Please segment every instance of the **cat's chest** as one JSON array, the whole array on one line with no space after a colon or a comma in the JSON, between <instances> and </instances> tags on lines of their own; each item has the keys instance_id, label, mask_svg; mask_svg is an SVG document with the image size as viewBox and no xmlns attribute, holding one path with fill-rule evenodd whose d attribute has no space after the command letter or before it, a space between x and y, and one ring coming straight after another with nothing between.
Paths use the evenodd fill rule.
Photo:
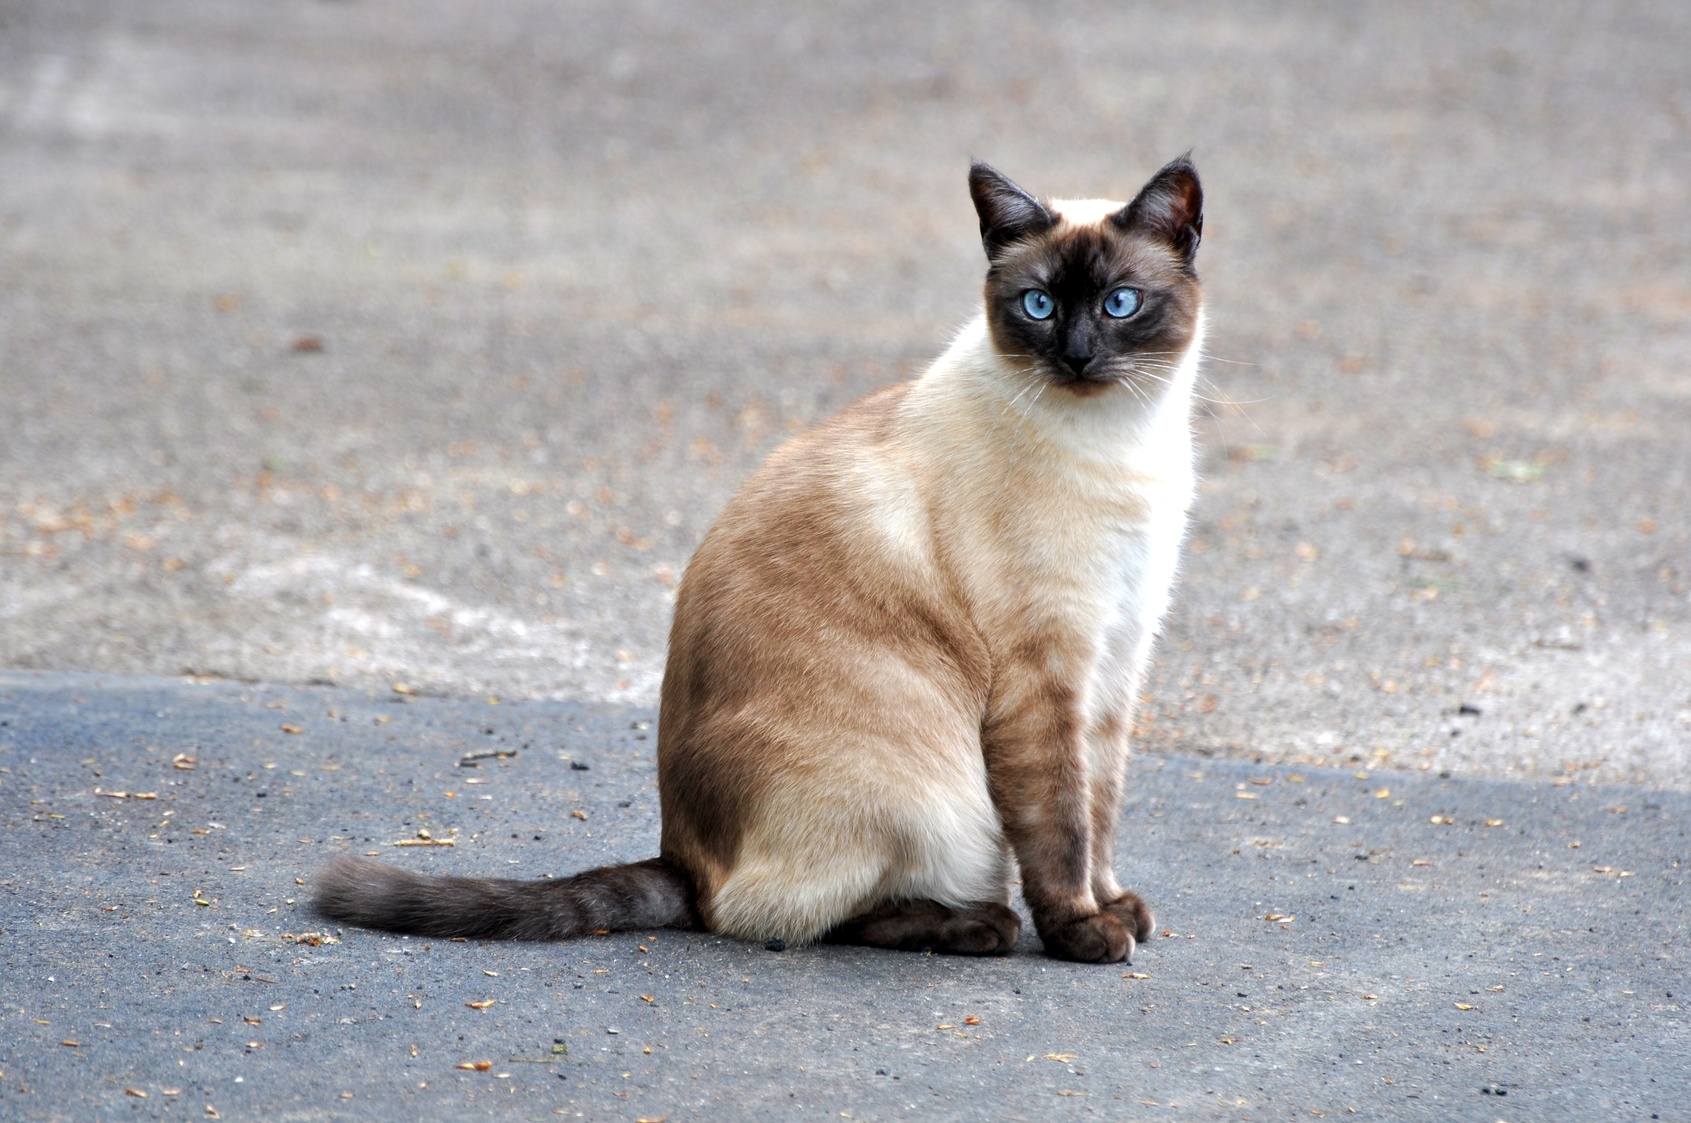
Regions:
<instances>
[{"instance_id":1,"label":"cat's chest","mask_svg":"<svg viewBox=\"0 0 1691 1123\"><path fill-rule=\"evenodd\" d=\"M1133 490L1133 501L1101 505L1089 510L1068 509L1046 520L1045 535L1057 548L1045 553L1042 567L1028 574L1016 595L1021 601L1006 629L1045 648L1061 666L1061 676L1079 688L1079 699L1090 725L1131 706L1133 693L1147 663L1153 638L1169 603L1192 488L1178 479L1145 481Z\"/></svg>"},{"instance_id":2,"label":"cat's chest","mask_svg":"<svg viewBox=\"0 0 1691 1123\"><path fill-rule=\"evenodd\" d=\"M1020 490L1010 485L998 497L998 515L983 530L982 550L993 559L992 573L983 577L997 586L997 600L1008 615L1030 626L1050 626L1076 636L1090 637L1093 646L1112 651L1133 643L1136 636L1155 623L1165 607L1192 491L1190 473L1177 470L1156 474L1129 471L1073 473L1066 479L1043 478L1037 486Z\"/></svg>"}]
</instances>

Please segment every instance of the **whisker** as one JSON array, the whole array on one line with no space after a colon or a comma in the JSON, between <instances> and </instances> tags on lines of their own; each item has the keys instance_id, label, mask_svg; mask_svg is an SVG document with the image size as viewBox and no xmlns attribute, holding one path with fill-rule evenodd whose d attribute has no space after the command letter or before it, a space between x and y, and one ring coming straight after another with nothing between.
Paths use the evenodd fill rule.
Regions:
<instances>
[{"instance_id":1,"label":"whisker","mask_svg":"<svg viewBox=\"0 0 1691 1123\"><path fill-rule=\"evenodd\" d=\"M1036 378L1029 378L1025 385L1004 405L1003 412L1005 416L1009 416L1016 408L1021 399L1031 391L1042 392L1042 386L1043 380ZM1026 376L1033 373L1031 367L1014 368L1018 375ZM1028 413L1023 410L1022 415L1023 420L1027 419ZM1037 401L1038 393L1036 392L1033 400Z\"/></svg>"},{"instance_id":2,"label":"whisker","mask_svg":"<svg viewBox=\"0 0 1691 1123\"><path fill-rule=\"evenodd\" d=\"M1024 421L1031 415L1032 410L1049 386L1050 382L1041 382L1034 396L1029 402L1024 412Z\"/></svg>"}]
</instances>

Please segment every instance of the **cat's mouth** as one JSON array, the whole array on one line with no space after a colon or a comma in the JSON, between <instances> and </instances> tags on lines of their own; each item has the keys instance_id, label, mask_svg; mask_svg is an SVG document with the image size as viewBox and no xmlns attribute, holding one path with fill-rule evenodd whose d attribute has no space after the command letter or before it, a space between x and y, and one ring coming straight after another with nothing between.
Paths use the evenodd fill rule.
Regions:
<instances>
[{"instance_id":1,"label":"cat's mouth","mask_svg":"<svg viewBox=\"0 0 1691 1123\"><path fill-rule=\"evenodd\" d=\"M1105 367L1093 367L1089 365L1087 369L1077 372L1067 366L1053 364L1048 367L1048 377L1051 382L1077 396L1083 398L1096 396L1115 386L1125 383L1132 372Z\"/></svg>"},{"instance_id":2,"label":"cat's mouth","mask_svg":"<svg viewBox=\"0 0 1691 1123\"><path fill-rule=\"evenodd\" d=\"M1158 396L1158 392L1173 382L1172 373L1156 362L1118 360L1104 365L1088 364L1083 371L1077 372L1062 363L1044 363L1045 377L1049 382L1079 398L1087 399L1097 397L1116 388L1121 388L1148 402Z\"/></svg>"},{"instance_id":3,"label":"cat's mouth","mask_svg":"<svg viewBox=\"0 0 1691 1123\"><path fill-rule=\"evenodd\" d=\"M1055 380L1058 386L1078 397L1087 398L1100 395L1120 381L1115 378L1103 378L1084 375L1069 375L1059 375Z\"/></svg>"}]
</instances>

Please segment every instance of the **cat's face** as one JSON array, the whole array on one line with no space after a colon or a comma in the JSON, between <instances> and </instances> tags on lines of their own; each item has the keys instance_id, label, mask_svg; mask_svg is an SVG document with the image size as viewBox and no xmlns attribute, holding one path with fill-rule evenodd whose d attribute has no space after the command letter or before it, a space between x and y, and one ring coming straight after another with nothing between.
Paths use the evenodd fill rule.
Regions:
<instances>
[{"instance_id":1,"label":"cat's face","mask_svg":"<svg viewBox=\"0 0 1691 1123\"><path fill-rule=\"evenodd\" d=\"M1041 378L1084 397L1122 384L1143 383L1147 389L1166 378L1188 349L1197 330L1201 293L1193 262L1202 229L1202 192L1195 169L1184 157L1165 166L1127 206L1097 202L1040 202L988 165L976 163L970 171L970 184L990 265L985 285L986 314L994 345L1007 359Z\"/></svg>"}]
</instances>

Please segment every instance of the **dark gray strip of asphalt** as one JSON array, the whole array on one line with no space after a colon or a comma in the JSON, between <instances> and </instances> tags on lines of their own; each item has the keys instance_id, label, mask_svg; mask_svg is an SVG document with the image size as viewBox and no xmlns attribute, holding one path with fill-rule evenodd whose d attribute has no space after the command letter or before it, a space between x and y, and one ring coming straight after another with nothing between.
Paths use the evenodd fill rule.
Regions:
<instances>
[{"instance_id":1,"label":"dark gray strip of asphalt","mask_svg":"<svg viewBox=\"0 0 1691 1123\"><path fill-rule=\"evenodd\" d=\"M780 952L697 933L631 932L546 946L424 941L328 927L306 907L311 871L333 852L376 853L411 868L512 876L554 874L655 853L658 820L651 711L564 703L509 704L265 685L16 672L0 674L0 1003L0 1117L26 1119L140 1114L195 1118L505 1116L607 1119L1162 1118L1625 1119L1687 1119L1691 1074L1686 1015L1690 795L1680 792L1259 766L1166 755L1137 759L1121 832L1120 874L1157 908L1160 933L1128 966L1077 966L1043 959L1031 933L1013 957L979 961L821 946Z\"/></svg>"}]
</instances>

